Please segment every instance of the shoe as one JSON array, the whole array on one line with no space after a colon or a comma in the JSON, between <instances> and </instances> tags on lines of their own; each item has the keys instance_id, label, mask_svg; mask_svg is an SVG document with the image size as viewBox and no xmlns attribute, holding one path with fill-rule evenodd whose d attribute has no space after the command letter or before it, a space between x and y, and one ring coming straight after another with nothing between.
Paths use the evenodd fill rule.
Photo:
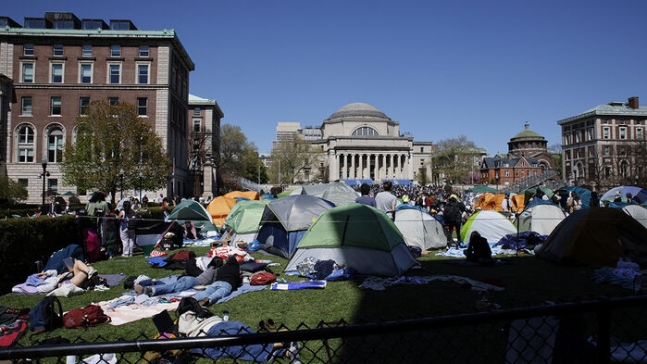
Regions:
<instances>
[{"instance_id":1,"label":"shoe","mask_svg":"<svg viewBox=\"0 0 647 364\"><path fill-rule=\"evenodd\" d=\"M212 304L211 303L209 299L210 298L205 298L200 301L199 300L199 305L203 307L208 307Z\"/></svg>"},{"instance_id":2,"label":"shoe","mask_svg":"<svg viewBox=\"0 0 647 364\"><path fill-rule=\"evenodd\" d=\"M148 286L143 289L143 294L145 294L149 296L150 297L154 296L155 294L153 287Z\"/></svg>"},{"instance_id":3,"label":"shoe","mask_svg":"<svg viewBox=\"0 0 647 364\"><path fill-rule=\"evenodd\" d=\"M90 279L97 275L98 274L97 270L93 268L89 268L89 269L88 273L87 271L88 279Z\"/></svg>"},{"instance_id":4,"label":"shoe","mask_svg":"<svg viewBox=\"0 0 647 364\"><path fill-rule=\"evenodd\" d=\"M302 364L300 357L299 351L300 349L300 344L297 342L291 342L289 348L287 349L286 356L290 361L291 364Z\"/></svg>"},{"instance_id":5,"label":"shoe","mask_svg":"<svg viewBox=\"0 0 647 364\"><path fill-rule=\"evenodd\" d=\"M94 290L97 291L108 291L110 288L104 285L98 285L94 287Z\"/></svg>"},{"instance_id":6,"label":"shoe","mask_svg":"<svg viewBox=\"0 0 647 364\"><path fill-rule=\"evenodd\" d=\"M134 287L135 292L139 295L141 295L144 291L144 287L139 284L135 284Z\"/></svg>"}]
</instances>

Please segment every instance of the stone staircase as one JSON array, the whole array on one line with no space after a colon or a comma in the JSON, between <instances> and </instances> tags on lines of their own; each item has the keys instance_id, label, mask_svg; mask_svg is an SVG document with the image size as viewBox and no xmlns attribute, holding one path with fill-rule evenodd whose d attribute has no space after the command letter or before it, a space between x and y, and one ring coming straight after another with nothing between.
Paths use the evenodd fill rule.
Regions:
<instances>
[{"instance_id":1,"label":"stone staircase","mask_svg":"<svg viewBox=\"0 0 647 364\"><path fill-rule=\"evenodd\" d=\"M514 184L500 188L498 189L502 192L505 193L509 192L518 193L522 191L540 186L546 187L552 190L556 190L568 185L567 181L561 179L557 179L558 174L556 170L550 170L538 176L529 177Z\"/></svg>"}]
</instances>

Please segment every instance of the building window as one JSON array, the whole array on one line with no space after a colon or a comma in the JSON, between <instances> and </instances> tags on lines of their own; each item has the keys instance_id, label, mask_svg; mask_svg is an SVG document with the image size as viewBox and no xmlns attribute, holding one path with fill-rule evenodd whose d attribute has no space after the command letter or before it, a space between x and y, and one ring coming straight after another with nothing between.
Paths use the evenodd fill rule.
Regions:
<instances>
[{"instance_id":1,"label":"building window","mask_svg":"<svg viewBox=\"0 0 647 364\"><path fill-rule=\"evenodd\" d=\"M109 67L109 83L114 84L119 84L120 82L120 71L121 65L119 64L110 64Z\"/></svg>"},{"instance_id":2,"label":"building window","mask_svg":"<svg viewBox=\"0 0 647 364\"><path fill-rule=\"evenodd\" d=\"M63 52L63 45L61 44L56 44L54 45L53 46L53 56L55 56L60 57L64 55Z\"/></svg>"},{"instance_id":3,"label":"building window","mask_svg":"<svg viewBox=\"0 0 647 364\"><path fill-rule=\"evenodd\" d=\"M608 127L604 127L603 130L603 139L609 139L610 137L610 128Z\"/></svg>"},{"instance_id":4,"label":"building window","mask_svg":"<svg viewBox=\"0 0 647 364\"><path fill-rule=\"evenodd\" d=\"M92 64L81 64L80 67L80 83L85 83L87 84L92 83Z\"/></svg>"},{"instance_id":5,"label":"building window","mask_svg":"<svg viewBox=\"0 0 647 364\"><path fill-rule=\"evenodd\" d=\"M201 111L200 107L195 107L194 110L194 114L195 116L199 116L201 115Z\"/></svg>"},{"instance_id":6,"label":"building window","mask_svg":"<svg viewBox=\"0 0 647 364\"><path fill-rule=\"evenodd\" d=\"M63 81L63 64L57 63L53 64L51 64L51 83L62 83Z\"/></svg>"},{"instance_id":7,"label":"building window","mask_svg":"<svg viewBox=\"0 0 647 364\"><path fill-rule=\"evenodd\" d=\"M80 97L79 102L79 114L81 115L85 115L87 114L90 103L90 97Z\"/></svg>"},{"instance_id":8,"label":"building window","mask_svg":"<svg viewBox=\"0 0 647 364\"><path fill-rule=\"evenodd\" d=\"M26 56L33 56L34 54L34 44L25 44L23 47L23 55Z\"/></svg>"},{"instance_id":9,"label":"building window","mask_svg":"<svg viewBox=\"0 0 647 364\"><path fill-rule=\"evenodd\" d=\"M148 84L149 74L149 65L140 65L142 64L138 65L138 83L141 84Z\"/></svg>"},{"instance_id":10,"label":"building window","mask_svg":"<svg viewBox=\"0 0 647 364\"><path fill-rule=\"evenodd\" d=\"M22 82L25 83L33 83L34 81L34 64L32 63L24 63L22 66Z\"/></svg>"},{"instance_id":11,"label":"building window","mask_svg":"<svg viewBox=\"0 0 647 364\"><path fill-rule=\"evenodd\" d=\"M56 179L48 179L47 182L47 189L50 191L57 192L58 190L58 180Z\"/></svg>"},{"instance_id":12,"label":"building window","mask_svg":"<svg viewBox=\"0 0 647 364\"><path fill-rule=\"evenodd\" d=\"M118 45L112 45L111 47L111 51L110 56L113 57L120 57L121 55L121 47Z\"/></svg>"},{"instance_id":13,"label":"building window","mask_svg":"<svg viewBox=\"0 0 647 364\"><path fill-rule=\"evenodd\" d=\"M201 131L201 120L199 119L194 119L193 122L193 132L197 132L196 133Z\"/></svg>"},{"instance_id":14,"label":"building window","mask_svg":"<svg viewBox=\"0 0 647 364\"><path fill-rule=\"evenodd\" d=\"M137 98L137 105L138 115L141 116L147 116L147 98Z\"/></svg>"},{"instance_id":15,"label":"building window","mask_svg":"<svg viewBox=\"0 0 647 364\"><path fill-rule=\"evenodd\" d=\"M643 129L641 128L637 128L636 131L636 139L643 139Z\"/></svg>"},{"instance_id":16,"label":"building window","mask_svg":"<svg viewBox=\"0 0 647 364\"><path fill-rule=\"evenodd\" d=\"M609 146L605 146L604 149L604 156L610 156L610 148Z\"/></svg>"},{"instance_id":17,"label":"building window","mask_svg":"<svg viewBox=\"0 0 647 364\"><path fill-rule=\"evenodd\" d=\"M355 130L352 134L352 136L377 136L379 135L376 130L372 128L367 126L363 126Z\"/></svg>"},{"instance_id":18,"label":"building window","mask_svg":"<svg viewBox=\"0 0 647 364\"><path fill-rule=\"evenodd\" d=\"M21 116L31 116L32 114L32 97L22 97L21 102Z\"/></svg>"},{"instance_id":19,"label":"building window","mask_svg":"<svg viewBox=\"0 0 647 364\"><path fill-rule=\"evenodd\" d=\"M420 153L423 153L424 151L424 147L420 147Z\"/></svg>"},{"instance_id":20,"label":"building window","mask_svg":"<svg viewBox=\"0 0 647 364\"><path fill-rule=\"evenodd\" d=\"M92 45L89 45L85 44L87 45L82 45L82 56L85 57L92 57L93 53L92 52L93 50Z\"/></svg>"},{"instance_id":21,"label":"building window","mask_svg":"<svg viewBox=\"0 0 647 364\"><path fill-rule=\"evenodd\" d=\"M620 127L622 128L619 128L619 138L622 139L626 139L626 133L627 129L624 127Z\"/></svg>"},{"instance_id":22,"label":"building window","mask_svg":"<svg viewBox=\"0 0 647 364\"><path fill-rule=\"evenodd\" d=\"M61 97L59 96L53 96L55 97L51 97L51 101L50 114L52 116L60 116L61 114Z\"/></svg>"},{"instance_id":23,"label":"building window","mask_svg":"<svg viewBox=\"0 0 647 364\"><path fill-rule=\"evenodd\" d=\"M21 126L18 131L18 163L30 163L34 161L34 132L32 128L28 126Z\"/></svg>"},{"instance_id":24,"label":"building window","mask_svg":"<svg viewBox=\"0 0 647 364\"><path fill-rule=\"evenodd\" d=\"M139 50L139 57L149 57L149 46L147 45L140 45Z\"/></svg>"},{"instance_id":25,"label":"building window","mask_svg":"<svg viewBox=\"0 0 647 364\"><path fill-rule=\"evenodd\" d=\"M51 129L48 136L47 154L47 158L48 162L56 163L62 161L63 137L63 132L59 127Z\"/></svg>"},{"instance_id":26,"label":"building window","mask_svg":"<svg viewBox=\"0 0 647 364\"><path fill-rule=\"evenodd\" d=\"M113 106L117 104L118 104L119 100L119 98L117 97L110 97L108 98L109 104L109 105Z\"/></svg>"},{"instance_id":27,"label":"building window","mask_svg":"<svg viewBox=\"0 0 647 364\"><path fill-rule=\"evenodd\" d=\"M19 184L25 188L28 188L28 179L24 179L20 178L16 181L18 181L18 185Z\"/></svg>"}]
</instances>

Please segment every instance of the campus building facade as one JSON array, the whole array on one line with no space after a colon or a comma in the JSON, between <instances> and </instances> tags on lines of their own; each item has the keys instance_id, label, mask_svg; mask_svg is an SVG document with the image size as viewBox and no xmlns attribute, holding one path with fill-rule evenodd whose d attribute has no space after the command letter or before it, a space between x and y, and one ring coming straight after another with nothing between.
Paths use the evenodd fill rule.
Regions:
<instances>
[{"instance_id":1,"label":"campus building facade","mask_svg":"<svg viewBox=\"0 0 647 364\"><path fill-rule=\"evenodd\" d=\"M640 106L639 97L630 97L627 102L613 102L596 106L577 115L557 121L561 128L562 140L562 164L563 176L569 180L571 184L589 186L594 189L601 190L622 184L643 185L647 182L646 172L647 158L645 154L645 125L647 121L647 107Z\"/></svg>"},{"instance_id":2,"label":"campus building facade","mask_svg":"<svg viewBox=\"0 0 647 364\"><path fill-rule=\"evenodd\" d=\"M165 190L156 193L184 195L191 187L191 174L188 167L187 144L189 73L196 67L173 30L152 31L138 30L130 20L79 19L71 12L47 12L44 17L32 18L26 17L22 26L10 18L0 16L0 77L2 88L2 110L0 117L3 144L0 153L0 173L23 184L28 190L28 203L39 203L42 192L42 182L38 177L43 171L42 163L47 162L46 188L58 193L71 192L83 195L84 191L77 191L76 187L63 185L61 172L58 167L64 146L75 141L75 118L83 113L91 100L105 99L112 103L125 102L137 105L139 116L150 123L161 138L171 160L175 162L169 169L169 177L174 172Z\"/></svg>"},{"instance_id":3,"label":"campus building facade","mask_svg":"<svg viewBox=\"0 0 647 364\"><path fill-rule=\"evenodd\" d=\"M321 157L315 170L309 171L311 175L325 175L329 181L345 181L352 185L365 182L370 183L380 183L384 180L393 180L398 184L409 184L422 179L427 184L431 183L431 166L432 142L414 142L413 136L400 133L398 121L393 120L374 106L364 103L351 103L340 108L323 121L319 127L310 127L302 128L298 122L281 122L277 127L277 141L292 133L298 133L316 149L321 151Z\"/></svg>"}]
</instances>

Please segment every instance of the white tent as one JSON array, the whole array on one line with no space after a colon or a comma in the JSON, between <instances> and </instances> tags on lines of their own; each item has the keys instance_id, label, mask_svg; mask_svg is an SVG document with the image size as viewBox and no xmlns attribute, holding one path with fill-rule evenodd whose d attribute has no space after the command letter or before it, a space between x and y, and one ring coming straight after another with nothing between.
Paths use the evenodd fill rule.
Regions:
<instances>
[{"instance_id":1,"label":"white tent","mask_svg":"<svg viewBox=\"0 0 647 364\"><path fill-rule=\"evenodd\" d=\"M634 204L628 204L622 208L623 211L635 219L645 227L647 228L647 209L640 205Z\"/></svg>"},{"instance_id":2,"label":"white tent","mask_svg":"<svg viewBox=\"0 0 647 364\"><path fill-rule=\"evenodd\" d=\"M565 213L559 206L550 204L539 204L524 210L519 216L517 221L515 220L514 225L519 225L519 231L522 232L532 231L542 235L549 235L555 228L565 217Z\"/></svg>"},{"instance_id":3,"label":"white tent","mask_svg":"<svg viewBox=\"0 0 647 364\"><path fill-rule=\"evenodd\" d=\"M417 246L424 250L443 248L447 247L447 239L443 225L431 215L416 208L405 208L396 211L395 224L403 235L406 244L410 246Z\"/></svg>"}]
</instances>

